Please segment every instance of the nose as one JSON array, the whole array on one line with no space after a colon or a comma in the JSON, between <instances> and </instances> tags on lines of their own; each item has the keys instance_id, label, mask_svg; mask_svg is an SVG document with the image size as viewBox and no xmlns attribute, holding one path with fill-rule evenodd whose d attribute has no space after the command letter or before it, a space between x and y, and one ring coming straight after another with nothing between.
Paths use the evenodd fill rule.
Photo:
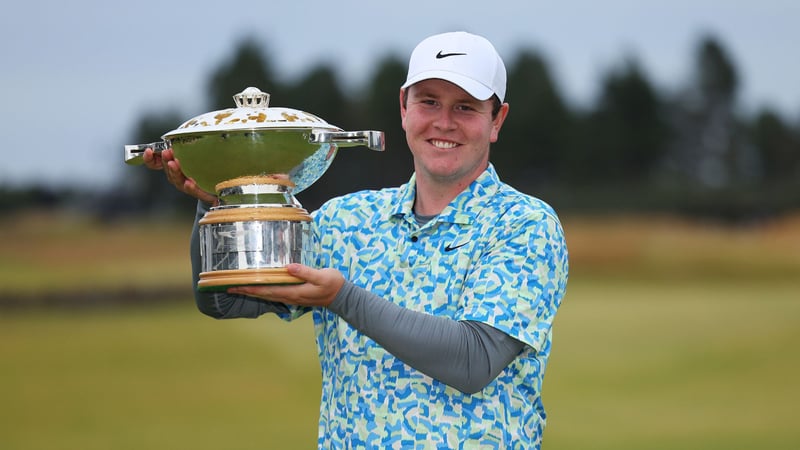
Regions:
<instances>
[{"instance_id":1,"label":"nose","mask_svg":"<svg viewBox=\"0 0 800 450\"><path fill-rule=\"evenodd\" d=\"M437 115L434 121L434 126L440 129L448 130L455 128L456 124L453 115L453 110L449 108L442 108L437 111Z\"/></svg>"}]
</instances>

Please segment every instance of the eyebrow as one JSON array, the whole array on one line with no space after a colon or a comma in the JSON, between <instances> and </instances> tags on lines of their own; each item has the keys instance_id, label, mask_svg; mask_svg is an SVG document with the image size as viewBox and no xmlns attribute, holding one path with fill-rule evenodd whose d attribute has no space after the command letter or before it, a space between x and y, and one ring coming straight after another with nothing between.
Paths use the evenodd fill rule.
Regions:
<instances>
[{"instance_id":1,"label":"eyebrow","mask_svg":"<svg viewBox=\"0 0 800 450\"><path fill-rule=\"evenodd\" d=\"M442 96L435 94L432 90L423 88L417 87L413 93L409 92L410 97L424 98L426 97L438 99ZM485 102L474 98L470 95L465 93L465 95L460 97L456 98L455 103L472 104L476 105L480 105Z\"/></svg>"}]
</instances>

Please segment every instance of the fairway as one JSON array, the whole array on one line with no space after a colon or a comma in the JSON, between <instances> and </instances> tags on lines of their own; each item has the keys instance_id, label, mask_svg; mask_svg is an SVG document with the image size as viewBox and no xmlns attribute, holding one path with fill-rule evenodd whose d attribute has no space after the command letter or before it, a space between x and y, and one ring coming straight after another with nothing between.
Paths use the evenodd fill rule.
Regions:
<instances>
[{"instance_id":1,"label":"fairway","mask_svg":"<svg viewBox=\"0 0 800 450\"><path fill-rule=\"evenodd\" d=\"M800 392L796 381L800 378L800 317L799 284L740 280L725 282L612 282L574 283L556 321L553 356L544 383L544 401L549 414L544 449L800 449L800 421L797 414Z\"/></svg>"},{"instance_id":2,"label":"fairway","mask_svg":"<svg viewBox=\"0 0 800 450\"><path fill-rule=\"evenodd\" d=\"M155 308L73 313L4 313L0 321L0 441L2 449L202 449L311 448L315 446L319 378L310 320L287 324L272 317L250 320L216 321L198 314L189 299ZM544 449L795 449L800 443L796 405L800 402L800 360L796 351L800 343L800 304L797 300L797 285L742 281L737 283L644 283L574 280L557 321L552 360L545 380L544 397L549 414Z\"/></svg>"},{"instance_id":3,"label":"fairway","mask_svg":"<svg viewBox=\"0 0 800 450\"><path fill-rule=\"evenodd\" d=\"M289 326L275 318L221 322L200 315L189 301L163 308L135 309L73 314L4 314L0 322L0 399L0 449L46 449L105 450L112 449L246 449L315 447L319 389L319 372L314 351L311 322L304 319Z\"/></svg>"}]
</instances>

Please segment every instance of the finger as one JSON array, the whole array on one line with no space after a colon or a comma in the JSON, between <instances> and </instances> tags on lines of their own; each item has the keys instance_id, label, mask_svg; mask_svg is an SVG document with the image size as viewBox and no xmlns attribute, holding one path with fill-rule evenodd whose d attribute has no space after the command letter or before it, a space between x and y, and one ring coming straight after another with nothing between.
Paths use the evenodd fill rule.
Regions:
<instances>
[{"instance_id":1,"label":"finger","mask_svg":"<svg viewBox=\"0 0 800 450\"><path fill-rule=\"evenodd\" d=\"M152 148L148 148L143 152L142 157L143 161L146 167L150 169L157 170L161 170L163 167L162 162L160 156L153 151Z\"/></svg>"},{"instance_id":2,"label":"finger","mask_svg":"<svg viewBox=\"0 0 800 450\"><path fill-rule=\"evenodd\" d=\"M227 289L227 292L231 294L241 295L256 296L260 296L264 294L264 288L259 286L260 287L246 286L238 286L236 287L231 287Z\"/></svg>"},{"instance_id":3,"label":"finger","mask_svg":"<svg viewBox=\"0 0 800 450\"><path fill-rule=\"evenodd\" d=\"M216 196L205 191L200 188L192 178L186 178L183 185L183 190L187 193L202 201L212 204L216 204L217 200Z\"/></svg>"},{"instance_id":4,"label":"finger","mask_svg":"<svg viewBox=\"0 0 800 450\"><path fill-rule=\"evenodd\" d=\"M186 178L182 172L178 163L176 160L167 160L165 165L167 180L172 184L180 190L183 190L184 185Z\"/></svg>"},{"instance_id":5,"label":"finger","mask_svg":"<svg viewBox=\"0 0 800 450\"><path fill-rule=\"evenodd\" d=\"M179 188L187 178L183 172L179 160L169 153L164 156L163 161L169 172L168 176Z\"/></svg>"},{"instance_id":6,"label":"finger","mask_svg":"<svg viewBox=\"0 0 800 450\"><path fill-rule=\"evenodd\" d=\"M276 294L273 290L274 286L268 285L258 285L256 286L238 286L230 288L226 291L230 294L249 296L271 301L286 302L286 299Z\"/></svg>"}]
</instances>

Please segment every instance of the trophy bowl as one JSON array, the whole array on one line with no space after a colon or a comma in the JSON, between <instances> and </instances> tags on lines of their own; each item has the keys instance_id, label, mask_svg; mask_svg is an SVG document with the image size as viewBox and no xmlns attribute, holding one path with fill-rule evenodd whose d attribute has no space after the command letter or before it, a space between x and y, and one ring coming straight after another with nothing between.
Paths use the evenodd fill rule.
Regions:
<instances>
[{"instance_id":1,"label":"trophy bowl","mask_svg":"<svg viewBox=\"0 0 800 450\"><path fill-rule=\"evenodd\" d=\"M151 147L156 153L171 147L185 175L193 179L201 189L218 194L219 205L212 207L199 222L201 263L201 271L197 289L204 291L220 291L238 285L301 283L300 279L289 275L284 266L295 262L309 265L313 260L311 217L294 196L315 182L327 171L340 147L364 146L382 152L385 147L384 133L377 131L345 131L310 113L288 108L269 107L269 95L256 88L250 87L233 97L237 107L203 114L188 120L177 128L163 135L159 142L125 146L125 162L132 165L141 164L144 150Z\"/></svg>"}]
</instances>

